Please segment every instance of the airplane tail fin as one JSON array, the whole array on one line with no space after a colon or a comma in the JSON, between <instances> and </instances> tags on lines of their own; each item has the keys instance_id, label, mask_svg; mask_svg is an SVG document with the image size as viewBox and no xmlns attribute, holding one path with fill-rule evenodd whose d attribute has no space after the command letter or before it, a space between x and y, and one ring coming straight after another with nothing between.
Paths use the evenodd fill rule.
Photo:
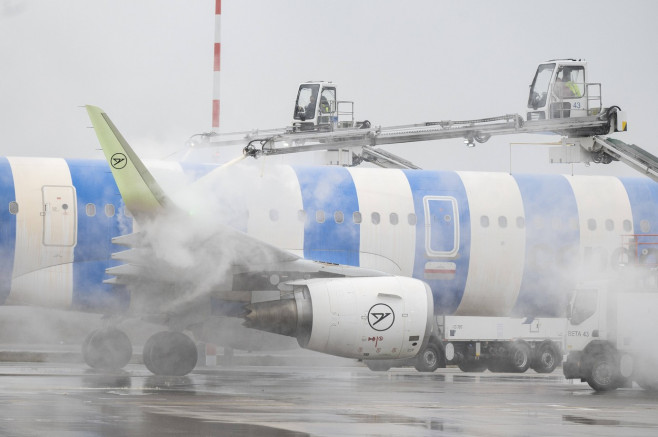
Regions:
<instances>
[{"instance_id":1,"label":"airplane tail fin","mask_svg":"<svg viewBox=\"0 0 658 437\"><path fill-rule=\"evenodd\" d=\"M104 111L98 107L87 105L86 109L120 192L126 206L134 217L138 220L151 217L164 210L174 208L173 202L164 194L162 189Z\"/></svg>"}]
</instances>

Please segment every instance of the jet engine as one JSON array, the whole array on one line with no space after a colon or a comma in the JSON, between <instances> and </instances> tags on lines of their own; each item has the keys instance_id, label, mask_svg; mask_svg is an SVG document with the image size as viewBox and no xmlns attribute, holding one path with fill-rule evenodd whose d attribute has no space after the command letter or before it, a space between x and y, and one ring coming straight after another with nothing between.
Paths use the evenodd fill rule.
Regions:
<instances>
[{"instance_id":1,"label":"jet engine","mask_svg":"<svg viewBox=\"0 0 658 437\"><path fill-rule=\"evenodd\" d=\"M433 317L433 298L429 286L423 282L412 278L392 276L377 277L347 277L331 279L325 278L291 282L293 289L291 297L273 301L254 303L247 306L245 326L274 333L295 337L302 348L348 358L367 359L392 359L413 357L426 346L430 336Z\"/></svg>"}]
</instances>

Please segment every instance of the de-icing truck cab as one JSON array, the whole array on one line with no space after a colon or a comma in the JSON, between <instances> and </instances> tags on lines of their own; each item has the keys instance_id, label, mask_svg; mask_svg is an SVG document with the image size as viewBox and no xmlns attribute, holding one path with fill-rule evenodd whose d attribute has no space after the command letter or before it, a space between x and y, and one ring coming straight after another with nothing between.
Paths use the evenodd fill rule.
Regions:
<instances>
[{"instance_id":1,"label":"de-icing truck cab","mask_svg":"<svg viewBox=\"0 0 658 437\"><path fill-rule=\"evenodd\" d=\"M647 390L658 390L658 349L655 344L655 334L658 330L658 319L655 314L658 309L658 276L655 271L658 266L658 235L649 234L627 235L629 242L620 255L620 265L611 279L580 284L573 294L568 313L566 344L568 354L563 366L563 373L567 379L579 379L598 391L607 391L622 387L628 387L634 382Z\"/></svg>"},{"instance_id":2,"label":"de-icing truck cab","mask_svg":"<svg viewBox=\"0 0 658 437\"><path fill-rule=\"evenodd\" d=\"M552 119L586 117L597 115L602 111L601 83L587 83L587 62L583 60L568 59L566 60L553 60L545 62L539 65L531 85L527 106L528 110L527 121Z\"/></svg>"},{"instance_id":3,"label":"de-icing truck cab","mask_svg":"<svg viewBox=\"0 0 658 437\"><path fill-rule=\"evenodd\" d=\"M370 123L366 121L362 122L354 122L354 102L337 100L337 88L334 83L322 81L310 81L300 84L298 91L293 114L292 132L329 132L341 129L348 129L364 127L370 127Z\"/></svg>"}]
</instances>

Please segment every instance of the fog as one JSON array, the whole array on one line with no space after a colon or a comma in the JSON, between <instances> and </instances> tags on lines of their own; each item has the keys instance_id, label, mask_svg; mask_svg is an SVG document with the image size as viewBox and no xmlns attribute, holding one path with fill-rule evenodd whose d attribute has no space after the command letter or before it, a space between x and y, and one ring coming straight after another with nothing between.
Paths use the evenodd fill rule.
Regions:
<instances>
[{"instance_id":1,"label":"fog","mask_svg":"<svg viewBox=\"0 0 658 437\"><path fill-rule=\"evenodd\" d=\"M579 1L564 5L541 5L520 1L410 2L337 0L329 4L317 2L224 0L222 22L221 132L288 126L298 83L319 78L337 82L339 99L356 101L356 118L384 126L426 121L459 120L525 112L528 88L538 62L570 56L589 60L589 80L602 83L604 106L618 105L630 115L629 132L615 136L657 154L653 130L658 87L655 80L656 59L645 50L658 41L658 29L654 24L658 3L629 1L622 8L614 1ZM64 5L43 0L0 0L0 128L0 155L51 156L74 158L103 158L81 104L95 104L104 108L140 156L159 159L185 150L185 142L193 135L210 130L211 113L214 4L212 0L120 2L71 0ZM150 247L158 263L153 276L191 278L188 293L162 303L166 310L177 310L222 283L238 248L227 244L214 220L233 226L247 207L238 191L226 190L230 182L205 183L203 195L169 191L185 210L198 212L195 227L182 223L177 215L145 226L153 237ZM496 138L470 149L460 140L387 146L389 150L427 169L542 173L637 175L621 164L583 166L549 165L546 145L534 144L557 140L553 137L527 135ZM32 319L23 314L21 325L45 327L33 337L55 342L76 338L78 330L36 314ZM239 169L245 179L274 177L270 159L225 169L224 176L230 180ZM239 156L239 149L216 150L220 163ZM221 209L201 209L208 191ZM199 281L192 281L200 271L213 273ZM225 243L213 247L209 234ZM15 339L25 342L31 329ZM84 315L79 330L89 326ZM564 270L555 276L563 284Z\"/></svg>"}]
</instances>

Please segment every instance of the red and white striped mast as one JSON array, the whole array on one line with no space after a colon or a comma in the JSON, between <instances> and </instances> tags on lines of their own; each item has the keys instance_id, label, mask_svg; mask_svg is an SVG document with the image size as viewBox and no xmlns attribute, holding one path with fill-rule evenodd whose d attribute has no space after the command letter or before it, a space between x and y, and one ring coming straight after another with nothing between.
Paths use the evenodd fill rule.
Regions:
<instances>
[{"instance_id":1,"label":"red and white striped mast","mask_svg":"<svg viewBox=\"0 0 658 437\"><path fill-rule=\"evenodd\" d=\"M212 132L219 133L220 119L220 64L221 42L221 0L215 0L215 28L214 51L213 80L213 90L212 113Z\"/></svg>"}]
</instances>

